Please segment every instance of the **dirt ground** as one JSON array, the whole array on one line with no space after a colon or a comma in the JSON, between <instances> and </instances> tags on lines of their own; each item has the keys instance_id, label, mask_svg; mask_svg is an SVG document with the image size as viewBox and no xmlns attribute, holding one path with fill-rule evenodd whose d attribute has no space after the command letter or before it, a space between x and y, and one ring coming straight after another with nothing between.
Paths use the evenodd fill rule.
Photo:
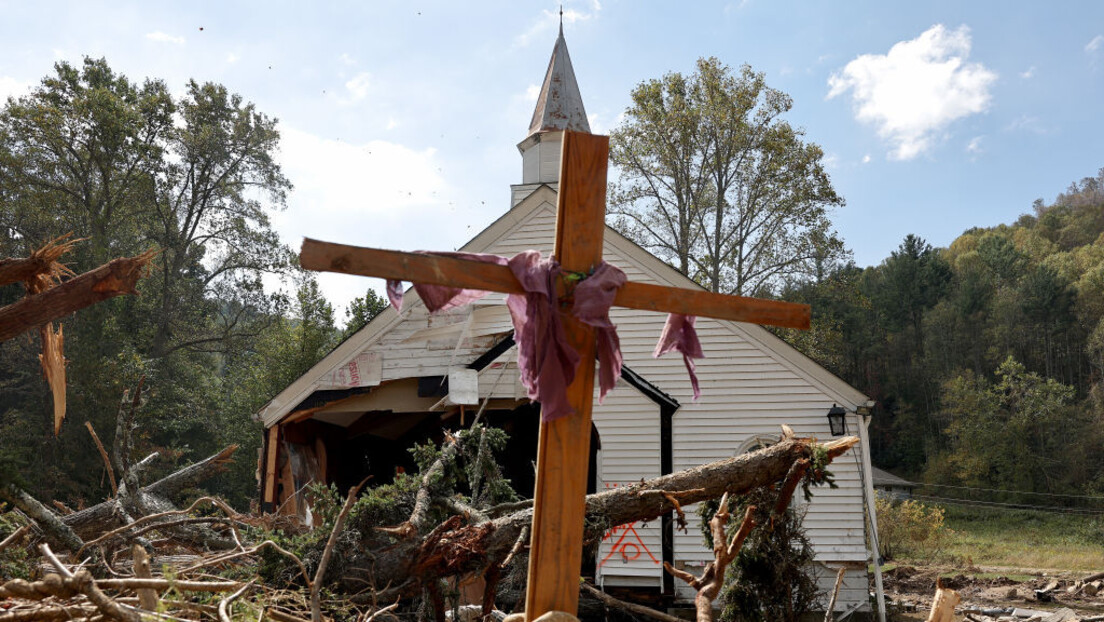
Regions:
<instances>
[{"instance_id":1,"label":"dirt ground","mask_svg":"<svg viewBox=\"0 0 1104 622\"><path fill-rule=\"evenodd\" d=\"M1011 619L1014 611L1022 619L1028 619L1027 611L1050 612L1063 608L1072 609L1081 618L1104 616L1104 587L1098 582L1086 585L1081 582L1087 573L1042 572L1025 569L972 567L966 569L930 568L899 566L883 573L883 581L890 620L925 620L930 609L937 579L943 576L943 586L957 591L963 599L957 610L956 620L966 619L966 613L979 620L1005 618Z\"/></svg>"}]
</instances>

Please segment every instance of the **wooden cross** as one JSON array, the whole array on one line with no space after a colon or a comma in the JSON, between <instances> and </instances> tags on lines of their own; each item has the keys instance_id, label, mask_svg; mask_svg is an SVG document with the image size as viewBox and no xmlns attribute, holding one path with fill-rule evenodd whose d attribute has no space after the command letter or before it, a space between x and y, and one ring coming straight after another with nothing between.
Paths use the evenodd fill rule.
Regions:
<instances>
[{"instance_id":1,"label":"wooden cross","mask_svg":"<svg viewBox=\"0 0 1104 622\"><path fill-rule=\"evenodd\" d=\"M582 550L596 347L594 328L578 321L567 311L560 314L569 342L579 352L579 367L566 392L576 414L540 424L536 483L525 612L530 622L549 610L577 613ZM563 136L554 254L565 272L588 273L601 262L605 215L608 137L568 131ZM340 245L305 239L300 257L303 268L507 293L526 293L508 267L454 258ZM630 282L619 289L613 304L624 307L804 329L809 328L810 308L805 305Z\"/></svg>"}]
</instances>

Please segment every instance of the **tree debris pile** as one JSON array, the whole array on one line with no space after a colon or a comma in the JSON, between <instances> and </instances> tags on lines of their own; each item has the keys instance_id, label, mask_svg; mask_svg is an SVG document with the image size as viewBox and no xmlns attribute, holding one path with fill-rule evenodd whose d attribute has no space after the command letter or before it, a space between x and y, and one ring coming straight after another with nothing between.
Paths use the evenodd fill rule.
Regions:
<instances>
[{"instance_id":1,"label":"tree debris pile","mask_svg":"<svg viewBox=\"0 0 1104 622\"><path fill-rule=\"evenodd\" d=\"M89 425L113 488L111 498L75 512L56 502L57 512L9 482L0 486L0 499L12 507L0 519L0 620L103 619L117 620L269 618L275 620L358 619L406 616L443 622L462 608L482 616L522 604L532 502L518 500L499 472L493 453L505 449L505 433L478 425L447 435L442 447L425 446L416 449L420 472L362 491L363 482L341 495L334 486L311 485L307 491L316 528L307 529L288 516L241 514L217 497L193 495L198 485L224 469L237 448L233 446L148 484L141 476L159 454L133 460L135 418L145 399L144 379L120 401L114 445L109 453ZM811 460L824 465L859 441L849 436L821 446L784 428L781 441L766 449L588 496L585 545L596 546L609 526L653 519L674 511L683 522L682 505L778 486L772 511L784 512L797 485L811 483L805 475ZM712 575L702 580L683 576L699 589L699 619L708 620L725 571L743 538L737 537L723 548ZM663 614L602 595L602 605L665 620ZM714 519L722 535L728 512L723 504ZM755 526L745 520L744 535Z\"/></svg>"}]
</instances>

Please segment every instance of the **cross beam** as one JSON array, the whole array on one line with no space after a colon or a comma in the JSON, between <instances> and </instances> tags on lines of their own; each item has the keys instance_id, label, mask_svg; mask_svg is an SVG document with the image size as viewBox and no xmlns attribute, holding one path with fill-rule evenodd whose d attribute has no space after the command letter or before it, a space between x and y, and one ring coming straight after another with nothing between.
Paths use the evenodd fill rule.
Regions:
<instances>
[{"instance_id":1,"label":"cross beam","mask_svg":"<svg viewBox=\"0 0 1104 622\"><path fill-rule=\"evenodd\" d=\"M299 261L304 269L383 278L438 285L448 285L504 293L525 294L524 290L509 267L458 258L354 246L304 238ZM676 288L630 281L618 290L613 305L642 310L700 316L806 330L810 324L810 306L803 304L714 293L703 290Z\"/></svg>"},{"instance_id":2,"label":"cross beam","mask_svg":"<svg viewBox=\"0 0 1104 622\"><path fill-rule=\"evenodd\" d=\"M594 330L567 311L560 314L569 343L580 353L580 366L566 392L575 415L541 423L538 444L538 462L525 617L531 622L548 611L556 610L576 614L578 602L594 379L595 341ZM565 272L589 273L601 262L605 207L608 137L566 131L563 139L554 255ZM345 246L306 239L299 260L305 269L328 271L508 293L525 293L509 268L455 258ZM810 324L810 310L807 305L716 294L702 291L628 282L618 291L613 304L625 307L805 329Z\"/></svg>"}]
</instances>

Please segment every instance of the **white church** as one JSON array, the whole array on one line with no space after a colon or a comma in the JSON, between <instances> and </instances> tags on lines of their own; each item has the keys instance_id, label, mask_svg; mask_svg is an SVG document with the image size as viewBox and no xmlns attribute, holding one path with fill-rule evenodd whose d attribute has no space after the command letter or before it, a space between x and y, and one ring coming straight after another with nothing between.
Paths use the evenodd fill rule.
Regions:
<instances>
[{"instance_id":1,"label":"white church","mask_svg":"<svg viewBox=\"0 0 1104 622\"><path fill-rule=\"evenodd\" d=\"M860 436L861 444L832 463L838 489L816 488L812 502L794 500L816 552L816 569L823 591L831 591L839 567L847 568L835 611L869 612L868 565L874 560L866 536L873 522L873 492L867 430L871 400L757 324L698 318L697 327L706 356L696 366L703 394L696 402L681 356L651 357L665 320L663 314L614 307L610 314L620 336L625 368L615 389L593 411L590 492L636 482L747 452L778 439L781 424L790 425L799 436L832 438L827 413L837 405L846 411L846 433ZM310 481L334 482L344 489L371 473L378 483L413 465L406 450L412 443L438 437L442 428L468 425L481 405L484 420L507 431L513 441L502 464L518 490L531 495L539 406L531 403L517 377L513 329L503 295L491 294L470 306L430 315L411 289L400 313L389 307L275 397L257 415L266 429L261 475L263 507L303 515L310 511L297 491ZM511 200L501 217L459 250L508 256L532 248L550 255L554 238L561 141L564 130L591 131L561 28L526 137L518 145L522 162L521 183L511 186ZM662 562L697 573L713 557L702 541L696 511L687 509L690 526L684 534L668 520L617 526L606 535L595 558L584 567L600 586L645 589L692 601L694 591L664 572ZM698 290L699 285L607 226L604 241L604 259L622 269L631 280Z\"/></svg>"}]
</instances>

